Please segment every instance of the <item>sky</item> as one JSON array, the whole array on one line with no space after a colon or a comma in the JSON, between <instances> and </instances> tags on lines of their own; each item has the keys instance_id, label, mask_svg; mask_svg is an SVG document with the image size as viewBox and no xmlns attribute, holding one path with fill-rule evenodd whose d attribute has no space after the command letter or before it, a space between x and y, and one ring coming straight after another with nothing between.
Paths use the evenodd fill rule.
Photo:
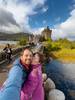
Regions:
<instances>
[{"instance_id":1,"label":"sky","mask_svg":"<svg viewBox=\"0 0 75 100\"><path fill-rule=\"evenodd\" d=\"M16 32L30 32L36 34L40 34L42 30L48 26L49 26L50 29L52 29L52 39L55 40L61 38L65 38L65 37L71 40L75 40L75 0L0 0L0 31L5 32L13 33Z\"/></svg>"}]
</instances>

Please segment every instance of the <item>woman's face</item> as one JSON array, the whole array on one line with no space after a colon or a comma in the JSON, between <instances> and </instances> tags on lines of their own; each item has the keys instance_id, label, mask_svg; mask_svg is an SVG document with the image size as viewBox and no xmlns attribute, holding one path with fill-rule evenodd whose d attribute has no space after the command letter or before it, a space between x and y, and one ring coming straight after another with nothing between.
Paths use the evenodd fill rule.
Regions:
<instances>
[{"instance_id":1,"label":"woman's face","mask_svg":"<svg viewBox=\"0 0 75 100\"><path fill-rule=\"evenodd\" d=\"M39 64L40 62L40 58L38 54L36 54L33 56L33 60L32 63L35 64Z\"/></svg>"}]
</instances>

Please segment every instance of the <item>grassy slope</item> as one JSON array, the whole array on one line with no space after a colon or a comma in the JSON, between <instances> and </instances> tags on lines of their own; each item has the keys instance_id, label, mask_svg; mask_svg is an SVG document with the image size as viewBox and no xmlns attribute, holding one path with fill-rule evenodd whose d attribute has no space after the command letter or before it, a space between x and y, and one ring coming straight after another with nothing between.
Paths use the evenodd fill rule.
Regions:
<instances>
[{"instance_id":1,"label":"grassy slope","mask_svg":"<svg viewBox=\"0 0 75 100\"><path fill-rule=\"evenodd\" d=\"M52 53L55 57L55 59L57 59L63 62L75 62L75 49L61 49L63 50L52 52Z\"/></svg>"}]
</instances>

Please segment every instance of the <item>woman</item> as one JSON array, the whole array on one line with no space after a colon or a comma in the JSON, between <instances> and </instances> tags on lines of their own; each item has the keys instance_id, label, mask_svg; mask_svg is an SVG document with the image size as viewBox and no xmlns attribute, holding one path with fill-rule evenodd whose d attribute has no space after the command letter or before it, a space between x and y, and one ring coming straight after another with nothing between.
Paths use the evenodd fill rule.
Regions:
<instances>
[{"instance_id":1,"label":"woman","mask_svg":"<svg viewBox=\"0 0 75 100\"><path fill-rule=\"evenodd\" d=\"M44 92L43 83L42 76L42 72L41 68L42 70L41 61L41 57L39 53L38 52L34 54L33 57L32 66L32 70L28 77L28 78L21 91L21 100L44 100Z\"/></svg>"},{"instance_id":2,"label":"woman","mask_svg":"<svg viewBox=\"0 0 75 100\"><path fill-rule=\"evenodd\" d=\"M9 62L9 64L12 59L11 58L12 52L12 48L11 50L10 44L7 44L5 48L3 50L5 51L6 57L6 58Z\"/></svg>"}]
</instances>

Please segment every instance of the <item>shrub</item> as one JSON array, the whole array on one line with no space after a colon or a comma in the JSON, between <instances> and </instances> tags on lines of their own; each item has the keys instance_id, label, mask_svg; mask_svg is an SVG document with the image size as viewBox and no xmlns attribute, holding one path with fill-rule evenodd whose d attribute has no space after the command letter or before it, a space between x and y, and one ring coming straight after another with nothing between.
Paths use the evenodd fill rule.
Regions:
<instances>
[{"instance_id":1,"label":"shrub","mask_svg":"<svg viewBox=\"0 0 75 100\"><path fill-rule=\"evenodd\" d=\"M26 45L27 41L27 38L21 38L19 41L19 45L23 45L21 46Z\"/></svg>"}]
</instances>

